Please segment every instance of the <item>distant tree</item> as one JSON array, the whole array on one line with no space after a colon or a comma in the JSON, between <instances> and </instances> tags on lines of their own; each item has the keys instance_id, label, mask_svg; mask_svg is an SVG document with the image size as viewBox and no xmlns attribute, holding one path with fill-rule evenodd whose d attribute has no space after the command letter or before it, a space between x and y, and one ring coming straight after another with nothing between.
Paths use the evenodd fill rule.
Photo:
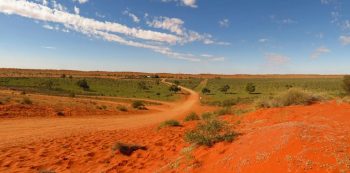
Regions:
<instances>
[{"instance_id":1,"label":"distant tree","mask_svg":"<svg viewBox=\"0 0 350 173\"><path fill-rule=\"evenodd\" d=\"M288 89L289 89L293 87L293 85L289 84L288 84L284 86Z\"/></svg>"},{"instance_id":2,"label":"distant tree","mask_svg":"<svg viewBox=\"0 0 350 173\"><path fill-rule=\"evenodd\" d=\"M176 93L182 90L181 89L180 87L176 85L172 85L171 87L170 85L169 91Z\"/></svg>"},{"instance_id":3,"label":"distant tree","mask_svg":"<svg viewBox=\"0 0 350 173\"><path fill-rule=\"evenodd\" d=\"M150 88L145 81L142 81L138 83L138 85L139 89L144 90L149 90Z\"/></svg>"},{"instance_id":4,"label":"distant tree","mask_svg":"<svg viewBox=\"0 0 350 173\"><path fill-rule=\"evenodd\" d=\"M54 85L54 82L50 80L48 80L43 82L39 85L47 89L52 89Z\"/></svg>"},{"instance_id":5,"label":"distant tree","mask_svg":"<svg viewBox=\"0 0 350 173\"><path fill-rule=\"evenodd\" d=\"M160 85L160 81L162 81L160 79L156 79L156 81L155 79L156 85Z\"/></svg>"},{"instance_id":6,"label":"distant tree","mask_svg":"<svg viewBox=\"0 0 350 173\"><path fill-rule=\"evenodd\" d=\"M204 94L208 94L212 91L211 90L207 88L203 88L201 92Z\"/></svg>"},{"instance_id":7,"label":"distant tree","mask_svg":"<svg viewBox=\"0 0 350 173\"><path fill-rule=\"evenodd\" d=\"M70 74L69 79L73 79L73 76L71 75Z\"/></svg>"},{"instance_id":8,"label":"distant tree","mask_svg":"<svg viewBox=\"0 0 350 173\"><path fill-rule=\"evenodd\" d=\"M89 86L87 81L84 79L82 80L77 81L77 84L78 86L86 91L90 89L90 86Z\"/></svg>"},{"instance_id":9,"label":"distant tree","mask_svg":"<svg viewBox=\"0 0 350 173\"><path fill-rule=\"evenodd\" d=\"M227 85L222 86L220 89L220 91L226 94L227 92L230 88L230 86L226 84Z\"/></svg>"},{"instance_id":10,"label":"distant tree","mask_svg":"<svg viewBox=\"0 0 350 173\"><path fill-rule=\"evenodd\" d=\"M155 77L153 78L159 78L161 77L157 74L153 76Z\"/></svg>"},{"instance_id":11,"label":"distant tree","mask_svg":"<svg viewBox=\"0 0 350 173\"><path fill-rule=\"evenodd\" d=\"M63 74L62 73L61 78L66 78L66 76L67 75Z\"/></svg>"},{"instance_id":12,"label":"distant tree","mask_svg":"<svg viewBox=\"0 0 350 173\"><path fill-rule=\"evenodd\" d=\"M256 86L252 83L247 83L246 88L245 88L248 93L250 94L254 92L255 92L256 88Z\"/></svg>"},{"instance_id":13,"label":"distant tree","mask_svg":"<svg viewBox=\"0 0 350 173\"><path fill-rule=\"evenodd\" d=\"M179 85L180 83L180 81L176 80L174 82L175 85Z\"/></svg>"},{"instance_id":14,"label":"distant tree","mask_svg":"<svg viewBox=\"0 0 350 173\"><path fill-rule=\"evenodd\" d=\"M350 95L350 75L345 75L343 78L343 88L346 93Z\"/></svg>"}]
</instances>

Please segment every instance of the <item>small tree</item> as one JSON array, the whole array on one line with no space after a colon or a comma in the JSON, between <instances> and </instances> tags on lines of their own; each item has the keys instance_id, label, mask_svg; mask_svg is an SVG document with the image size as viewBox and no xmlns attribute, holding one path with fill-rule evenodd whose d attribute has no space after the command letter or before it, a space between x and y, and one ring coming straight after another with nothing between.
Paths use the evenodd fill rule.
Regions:
<instances>
[{"instance_id":1,"label":"small tree","mask_svg":"<svg viewBox=\"0 0 350 173\"><path fill-rule=\"evenodd\" d=\"M180 87L176 85L172 85L169 89L169 91L176 93L182 90L181 89Z\"/></svg>"},{"instance_id":2,"label":"small tree","mask_svg":"<svg viewBox=\"0 0 350 173\"><path fill-rule=\"evenodd\" d=\"M181 83L177 80L175 80L174 83L175 85L179 85Z\"/></svg>"},{"instance_id":3,"label":"small tree","mask_svg":"<svg viewBox=\"0 0 350 173\"><path fill-rule=\"evenodd\" d=\"M222 86L220 89L220 91L226 94L227 92L230 88L230 86L226 84L227 85Z\"/></svg>"},{"instance_id":4,"label":"small tree","mask_svg":"<svg viewBox=\"0 0 350 173\"><path fill-rule=\"evenodd\" d=\"M142 81L138 83L138 85L139 89L144 90L149 90L150 87L145 83L147 82Z\"/></svg>"},{"instance_id":5,"label":"small tree","mask_svg":"<svg viewBox=\"0 0 350 173\"><path fill-rule=\"evenodd\" d=\"M39 85L41 86L48 89L52 89L54 85L54 82L50 80L43 82Z\"/></svg>"},{"instance_id":6,"label":"small tree","mask_svg":"<svg viewBox=\"0 0 350 173\"><path fill-rule=\"evenodd\" d=\"M86 91L90 89L90 86L89 86L87 81L84 79L83 80L79 80L77 83L78 86Z\"/></svg>"},{"instance_id":7,"label":"small tree","mask_svg":"<svg viewBox=\"0 0 350 173\"><path fill-rule=\"evenodd\" d=\"M201 92L204 94L208 94L212 91L211 90L207 88L203 88Z\"/></svg>"},{"instance_id":8,"label":"small tree","mask_svg":"<svg viewBox=\"0 0 350 173\"><path fill-rule=\"evenodd\" d=\"M246 86L246 91L250 94L254 92L255 92L256 88L256 86L252 83L248 83Z\"/></svg>"},{"instance_id":9,"label":"small tree","mask_svg":"<svg viewBox=\"0 0 350 173\"><path fill-rule=\"evenodd\" d=\"M343 78L343 88L347 94L350 94L350 75L345 75Z\"/></svg>"},{"instance_id":10,"label":"small tree","mask_svg":"<svg viewBox=\"0 0 350 173\"><path fill-rule=\"evenodd\" d=\"M67 75L63 74L62 73L61 78L66 78L66 76Z\"/></svg>"}]
</instances>

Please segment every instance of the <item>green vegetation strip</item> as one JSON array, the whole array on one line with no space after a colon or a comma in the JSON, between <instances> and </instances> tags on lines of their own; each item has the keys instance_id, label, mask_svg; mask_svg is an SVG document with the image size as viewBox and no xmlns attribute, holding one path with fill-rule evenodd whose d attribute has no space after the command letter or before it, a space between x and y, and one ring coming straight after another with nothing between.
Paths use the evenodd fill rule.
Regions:
<instances>
[{"instance_id":1,"label":"green vegetation strip","mask_svg":"<svg viewBox=\"0 0 350 173\"><path fill-rule=\"evenodd\" d=\"M162 83L161 83L159 79L115 79L93 78L88 78L84 79L80 78L0 78L0 87L20 90L28 92L34 92L47 94L52 95L61 95L70 96L79 95L102 96L111 96L131 98L140 98L156 100L169 101L175 100L179 97L170 91L168 86Z\"/></svg>"}]
</instances>

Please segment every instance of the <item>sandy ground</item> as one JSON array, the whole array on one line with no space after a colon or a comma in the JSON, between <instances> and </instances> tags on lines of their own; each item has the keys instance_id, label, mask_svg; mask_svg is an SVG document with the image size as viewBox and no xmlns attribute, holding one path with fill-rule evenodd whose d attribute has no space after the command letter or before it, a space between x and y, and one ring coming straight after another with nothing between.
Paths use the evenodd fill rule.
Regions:
<instances>
[{"instance_id":1,"label":"sandy ground","mask_svg":"<svg viewBox=\"0 0 350 173\"><path fill-rule=\"evenodd\" d=\"M350 172L350 125L349 121L350 109L350 104L339 104L334 101L307 106L294 106L261 110L243 115L227 115L221 118L236 125L232 127L236 132L242 133L231 143L224 142L217 144L210 148L206 147L198 147L187 152L190 145L183 140L184 132L194 127L199 121L183 123L183 127L169 127L158 131L156 125L126 130L115 130L97 131L52 139L47 139L33 142L27 145L20 145L0 149L0 172L38 172L38 170L50 170L58 172L150 172L225 172L267 172ZM146 146L147 150L138 150L130 156L125 156L111 149L116 142L121 142Z\"/></svg>"},{"instance_id":2,"label":"sandy ground","mask_svg":"<svg viewBox=\"0 0 350 173\"><path fill-rule=\"evenodd\" d=\"M195 105L198 104L199 95L195 92L185 88L181 88L189 94L182 100L173 104L165 110L159 112L122 115L114 116L100 116L78 117L50 118L38 118L0 119L0 146L17 145L23 143L27 143L34 140L40 139L55 138L75 134L79 134L87 132L103 130L128 129L133 128L142 127L161 122L168 119L174 118L188 114Z\"/></svg>"},{"instance_id":3,"label":"sandy ground","mask_svg":"<svg viewBox=\"0 0 350 173\"><path fill-rule=\"evenodd\" d=\"M176 103L166 111L147 114L119 116L93 117L43 118L15 119L0 119L0 172L32 172L49 171L73 173L118 172L186 172L204 173L219 172L227 173L236 172L263 172L350 172L350 105L346 103L339 103L335 101L320 103L308 106L294 106L279 108L263 109L242 115L226 115L219 118L231 123L231 129L241 134L232 142L223 142L210 147L200 147L192 148L183 138L185 132L194 128L198 121L182 123L182 127L170 127L157 130L157 123L172 118L181 118L190 112L206 111L213 108L200 107L198 94L190 90L182 88L190 93L186 99ZM118 142L145 146L147 150L137 150L130 156L125 156L111 148Z\"/></svg>"}]
</instances>

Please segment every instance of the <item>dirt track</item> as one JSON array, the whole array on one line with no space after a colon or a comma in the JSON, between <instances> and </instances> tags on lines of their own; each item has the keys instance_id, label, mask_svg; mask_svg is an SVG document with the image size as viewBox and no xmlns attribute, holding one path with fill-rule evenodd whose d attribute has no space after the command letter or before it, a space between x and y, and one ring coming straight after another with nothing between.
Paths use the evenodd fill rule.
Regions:
<instances>
[{"instance_id":1,"label":"dirt track","mask_svg":"<svg viewBox=\"0 0 350 173\"><path fill-rule=\"evenodd\" d=\"M182 116L190 112L192 107L198 104L199 97L198 93L186 88L181 89L189 93L189 94L184 101L174 103L171 108L165 112L161 112L141 115L137 114L133 115L100 117L68 118L37 118L15 119L4 119L0 120L0 142L0 148L2 147L26 143L41 139L48 139L86 132L90 132L100 130L105 130L126 129L142 127L161 122L165 120Z\"/></svg>"}]
</instances>

